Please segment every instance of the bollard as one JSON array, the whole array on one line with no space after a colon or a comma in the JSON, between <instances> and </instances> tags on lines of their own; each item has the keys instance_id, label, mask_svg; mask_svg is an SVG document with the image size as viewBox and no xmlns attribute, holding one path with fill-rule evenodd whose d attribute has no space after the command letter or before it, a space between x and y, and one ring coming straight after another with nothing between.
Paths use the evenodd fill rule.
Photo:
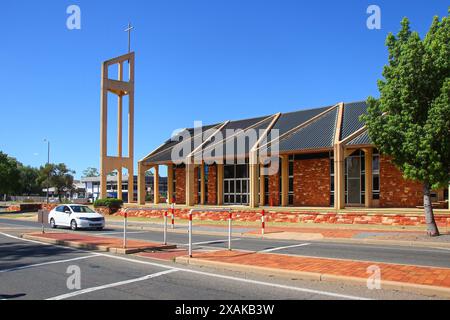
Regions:
<instances>
[{"instance_id":1,"label":"bollard","mask_svg":"<svg viewBox=\"0 0 450 320\"><path fill-rule=\"evenodd\" d=\"M167 224L168 214L167 210L164 214L164 245L167 245Z\"/></svg>"},{"instance_id":2,"label":"bollard","mask_svg":"<svg viewBox=\"0 0 450 320\"><path fill-rule=\"evenodd\" d=\"M228 239L228 250L230 251L232 250L231 246L232 232L232 213L230 210L229 215L229 222Z\"/></svg>"},{"instance_id":3,"label":"bollard","mask_svg":"<svg viewBox=\"0 0 450 320\"><path fill-rule=\"evenodd\" d=\"M174 229L175 229L175 212L174 203L172 203L171 208L171 228Z\"/></svg>"},{"instance_id":4,"label":"bollard","mask_svg":"<svg viewBox=\"0 0 450 320\"><path fill-rule=\"evenodd\" d=\"M127 243L127 212L125 209L124 216L124 223L123 240L123 248L126 249Z\"/></svg>"},{"instance_id":5,"label":"bollard","mask_svg":"<svg viewBox=\"0 0 450 320\"><path fill-rule=\"evenodd\" d=\"M261 233L262 233L262 237L264 237L265 233L265 212L266 211L262 210L261 220L262 224L262 228Z\"/></svg>"},{"instance_id":6,"label":"bollard","mask_svg":"<svg viewBox=\"0 0 450 320\"><path fill-rule=\"evenodd\" d=\"M188 230L189 236L189 257L193 258L192 257L192 209L189 213L189 226Z\"/></svg>"}]
</instances>

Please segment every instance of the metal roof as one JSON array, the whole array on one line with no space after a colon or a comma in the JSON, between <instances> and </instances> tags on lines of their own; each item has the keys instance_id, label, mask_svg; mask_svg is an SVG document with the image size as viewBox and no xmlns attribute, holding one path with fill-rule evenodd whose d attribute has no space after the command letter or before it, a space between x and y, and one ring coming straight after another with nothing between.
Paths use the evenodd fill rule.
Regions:
<instances>
[{"instance_id":1,"label":"metal roof","mask_svg":"<svg viewBox=\"0 0 450 320\"><path fill-rule=\"evenodd\" d=\"M333 147L339 111L338 107L329 106L318 108L298 111L281 114L272 129L279 129L279 151L287 153L305 150L324 149L328 149ZM361 115L367 113L367 107L365 102L352 102L344 105L341 133L340 139L343 140L364 126L364 123L360 119ZM267 129L274 118L274 115L234 121L229 121L220 131L223 137L227 137L227 130L243 130L244 132L235 136L242 137L245 133L245 130L251 128L256 129L259 137L260 130ZM173 148L183 141L173 141L172 138L144 159L145 163L158 163L171 162ZM372 144L366 132L349 142L349 145ZM211 137L225 122L224 123L203 127L204 132L209 129L212 129L207 137ZM218 144L213 140L204 144L199 152L209 149L213 149ZM247 141L244 149L247 155L251 147ZM263 141L260 146L262 146L268 142L270 147L271 136L269 135L266 141ZM194 142L191 138L191 146L193 151L198 144L194 146ZM237 147L236 139L234 139L235 150L234 154L236 155ZM222 143L225 155L226 149L226 141ZM316 117L318 117L306 125L300 126ZM187 129L191 135L194 129ZM181 156L186 157L183 153Z\"/></svg>"},{"instance_id":2,"label":"metal roof","mask_svg":"<svg viewBox=\"0 0 450 320\"><path fill-rule=\"evenodd\" d=\"M338 113L338 109L336 108L325 114L306 126L280 139L279 148L279 152L296 151L314 149L331 148L333 147L335 131Z\"/></svg>"},{"instance_id":3,"label":"metal roof","mask_svg":"<svg viewBox=\"0 0 450 320\"><path fill-rule=\"evenodd\" d=\"M369 145L373 144L371 140L367 131L363 133L349 142L348 145Z\"/></svg>"},{"instance_id":4,"label":"metal roof","mask_svg":"<svg viewBox=\"0 0 450 320\"><path fill-rule=\"evenodd\" d=\"M360 129L364 126L364 122L360 121L360 116L367 113L367 107L366 102L362 101L363 102L359 102L349 103L344 105L344 109L342 125L341 136L341 141L348 137L353 133Z\"/></svg>"}]
</instances>

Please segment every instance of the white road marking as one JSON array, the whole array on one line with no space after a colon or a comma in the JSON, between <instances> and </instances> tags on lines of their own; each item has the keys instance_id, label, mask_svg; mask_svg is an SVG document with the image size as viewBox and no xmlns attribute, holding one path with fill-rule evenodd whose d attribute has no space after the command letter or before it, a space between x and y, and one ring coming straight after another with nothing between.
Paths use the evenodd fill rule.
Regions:
<instances>
[{"instance_id":1,"label":"white road marking","mask_svg":"<svg viewBox=\"0 0 450 320\"><path fill-rule=\"evenodd\" d=\"M306 246L311 245L311 243L304 243L302 244L292 245L288 246L280 247L273 248L260 251L258 252L263 253L268 253L270 252L282 250L292 248Z\"/></svg>"},{"instance_id":2,"label":"white road marking","mask_svg":"<svg viewBox=\"0 0 450 320\"><path fill-rule=\"evenodd\" d=\"M45 300L62 300L92 292L111 288L125 285L137 282L145 281L154 278L162 276L168 274L173 273L178 271L176 268L152 274L143 277L122 281L113 283L105 285L84 289L69 293L50 298Z\"/></svg>"},{"instance_id":3,"label":"white road marking","mask_svg":"<svg viewBox=\"0 0 450 320\"><path fill-rule=\"evenodd\" d=\"M220 240L216 240L200 242L192 243L192 245L199 245L208 244L212 244L220 242L228 242L228 239L218 239ZM239 238L235 238L237 239L233 239L230 241L237 241L242 240ZM189 246L189 243L185 244L179 244L177 245L185 246Z\"/></svg>"},{"instance_id":4,"label":"white road marking","mask_svg":"<svg viewBox=\"0 0 450 320\"><path fill-rule=\"evenodd\" d=\"M290 286L284 285L241 278L205 272L193 270L182 268L174 268L163 264L133 259L119 256L115 256L107 254L101 253L96 253L100 256L118 260L126 261L131 263L147 265L163 268L165 269L181 271L189 273L197 274L209 277L224 279L240 282L249 283L258 285L278 288L300 292L332 297L353 300L371 300L367 298L330 292ZM0 232L2 234L6 236L14 239L47 245L56 246L54 245L42 242L25 239L5 234ZM73 250L83 252L87 252L89 251L72 248Z\"/></svg>"},{"instance_id":5,"label":"white road marking","mask_svg":"<svg viewBox=\"0 0 450 320\"><path fill-rule=\"evenodd\" d=\"M53 261L29 265L22 266L8 269L0 270L0 273L4 273L16 271L33 268L43 266L70 262L75 261L88 259L100 256L96 254L92 254L92 255L74 258L70 259Z\"/></svg>"},{"instance_id":6,"label":"white road marking","mask_svg":"<svg viewBox=\"0 0 450 320\"><path fill-rule=\"evenodd\" d=\"M113 232L108 232L96 233L93 235L110 235L119 234L123 234L123 231L117 231ZM127 234L133 234L148 233L148 231L127 231Z\"/></svg>"}]
</instances>

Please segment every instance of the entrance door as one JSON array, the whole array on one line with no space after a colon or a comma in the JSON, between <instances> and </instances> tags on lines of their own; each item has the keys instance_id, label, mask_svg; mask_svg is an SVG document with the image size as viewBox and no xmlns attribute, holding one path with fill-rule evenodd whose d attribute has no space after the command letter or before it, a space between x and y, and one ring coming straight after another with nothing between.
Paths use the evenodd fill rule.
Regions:
<instances>
[{"instance_id":1,"label":"entrance door","mask_svg":"<svg viewBox=\"0 0 450 320\"><path fill-rule=\"evenodd\" d=\"M361 204L361 156L351 156L346 160L347 172L347 203L351 205L352 204Z\"/></svg>"},{"instance_id":2,"label":"entrance door","mask_svg":"<svg viewBox=\"0 0 450 320\"><path fill-rule=\"evenodd\" d=\"M248 169L248 165L225 165L224 193L224 204L235 205L248 205L249 201L249 186Z\"/></svg>"}]
</instances>

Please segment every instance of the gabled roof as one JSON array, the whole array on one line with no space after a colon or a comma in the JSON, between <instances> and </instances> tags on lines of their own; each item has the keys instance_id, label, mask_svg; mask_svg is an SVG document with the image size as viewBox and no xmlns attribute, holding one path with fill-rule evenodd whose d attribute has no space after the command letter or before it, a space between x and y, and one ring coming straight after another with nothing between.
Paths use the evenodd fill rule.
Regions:
<instances>
[{"instance_id":1,"label":"gabled roof","mask_svg":"<svg viewBox=\"0 0 450 320\"><path fill-rule=\"evenodd\" d=\"M367 107L366 102L362 101L361 102L357 102L345 104L344 109L342 125L341 132L341 141L348 137L353 133L360 129L364 126L364 122L360 121L360 116L367 113Z\"/></svg>"},{"instance_id":2,"label":"gabled roof","mask_svg":"<svg viewBox=\"0 0 450 320\"><path fill-rule=\"evenodd\" d=\"M256 129L258 135L270 126L276 118L272 128L279 131L279 153L290 153L314 150L332 149L339 115L339 106L331 106L297 111L281 114L278 118L274 115L234 121L230 121L203 127L203 132L209 131L204 140L212 137L215 132L219 131L225 139L227 130L241 130ZM352 102L344 105L340 140L343 140L353 134L364 126L364 124L359 117L367 112L366 102ZM181 142L176 138L170 139L141 161L147 163L170 163L173 148ZM347 144L352 145L371 144L368 134L364 132ZM216 148L219 144L213 139L204 143L195 154ZM270 135L258 147L268 146L270 149L272 136ZM253 146L246 142L245 147L246 155ZM194 144L194 139L191 139L191 151L200 146ZM220 142L225 153L227 140ZM242 138L246 133L241 133L233 136ZM191 134L195 131L192 128L186 130ZM237 157L236 138L234 152ZM182 154L183 158L189 156Z\"/></svg>"},{"instance_id":3,"label":"gabled roof","mask_svg":"<svg viewBox=\"0 0 450 320\"><path fill-rule=\"evenodd\" d=\"M332 148L334 144L334 137L338 113L338 109L334 107L334 109L320 117L306 126L280 139L279 148L280 152L298 151L305 150L317 149Z\"/></svg>"}]
</instances>

